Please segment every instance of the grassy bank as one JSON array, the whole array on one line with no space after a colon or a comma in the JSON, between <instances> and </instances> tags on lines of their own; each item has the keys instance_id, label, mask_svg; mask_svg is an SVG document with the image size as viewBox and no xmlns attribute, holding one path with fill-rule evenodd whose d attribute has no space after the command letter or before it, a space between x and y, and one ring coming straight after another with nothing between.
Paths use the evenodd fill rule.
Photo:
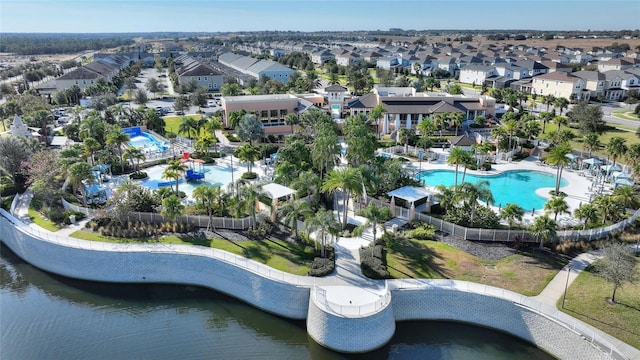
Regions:
<instances>
[{"instance_id":1,"label":"grassy bank","mask_svg":"<svg viewBox=\"0 0 640 360\"><path fill-rule=\"evenodd\" d=\"M600 277L596 276L594 269L591 265L577 277L568 290L564 309L562 311L587 323L635 347L640 349L640 283L636 282L632 284L626 283L617 290L616 297L617 304L613 305L609 304L604 300L612 295L613 286ZM640 263L636 267L636 278L640 278ZM558 303L558 309L562 308L562 298Z\"/></svg>"},{"instance_id":2,"label":"grassy bank","mask_svg":"<svg viewBox=\"0 0 640 360\"><path fill-rule=\"evenodd\" d=\"M54 232L61 230L62 226L51 221L47 219L38 211L31 207L28 210L28 215L31 221L37 225L47 230Z\"/></svg>"},{"instance_id":3,"label":"grassy bank","mask_svg":"<svg viewBox=\"0 0 640 360\"><path fill-rule=\"evenodd\" d=\"M387 256L387 267L392 277L397 278L445 278L468 281L504 288L524 295L531 296L539 294L557 273L567 262L565 258L538 251L513 255L498 261L490 261L479 258L446 244L433 241L408 240L399 244L395 251L388 251Z\"/></svg>"},{"instance_id":4,"label":"grassy bank","mask_svg":"<svg viewBox=\"0 0 640 360\"><path fill-rule=\"evenodd\" d=\"M156 238L145 238L133 239L109 237L83 230L78 230L69 236L86 240L117 243L156 243L186 245L195 245L209 247L227 251L256 261L285 272L297 275L306 275L309 270L315 254L312 248L277 240L249 241L234 241L216 238L209 238L180 235L169 235Z\"/></svg>"}]
</instances>

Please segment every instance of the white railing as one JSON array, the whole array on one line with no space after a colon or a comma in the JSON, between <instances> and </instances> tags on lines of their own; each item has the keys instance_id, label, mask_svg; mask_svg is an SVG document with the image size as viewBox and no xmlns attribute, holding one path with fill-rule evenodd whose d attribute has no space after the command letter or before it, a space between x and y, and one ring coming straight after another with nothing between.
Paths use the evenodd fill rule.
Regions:
<instances>
[{"instance_id":1,"label":"white railing","mask_svg":"<svg viewBox=\"0 0 640 360\"><path fill-rule=\"evenodd\" d=\"M295 275L283 272L239 255L233 254L222 250L194 245L184 245L153 243L110 243L86 240L59 235L45 230L41 230L27 225L4 210L0 208L0 226L9 226L10 222L17 230L29 235L33 238L62 246L79 249L95 251L114 252L138 252L180 254L187 256L202 256L232 264L253 273L272 280L302 286L312 286L315 282L314 278Z\"/></svg>"},{"instance_id":2,"label":"white railing","mask_svg":"<svg viewBox=\"0 0 640 360\"><path fill-rule=\"evenodd\" d=\"M598 330L587 324L570 316L556 308L542 303L524 295L500 288L471 282L443 279L399 279L388 281L392 291L398 290L440 289L447 290L460 291L498 298L513 302L516 305L527 309L539 315L543 316L568 329L579 335L616 359L629 359L626 355L610 342L597 333Z\"/></svg>"},{"instance_id":3,"label":"white railing","mask_svg":"<svg viewBox=\"0 0 640 360\"><path fill-rule=\"evenodd\" d=\"M334 302L328 299L326 295L327 290L319 286L314 286L313 294L317 304L321 305L326 310L338 315L347 317L354 316L365 316L374 314L387 307L391 301L391 293L388 288L386 281L385 283L384 293L380 298L375 301L369 303L356 305L352 304L346 304Z\"/></svg>"}]
</instances>

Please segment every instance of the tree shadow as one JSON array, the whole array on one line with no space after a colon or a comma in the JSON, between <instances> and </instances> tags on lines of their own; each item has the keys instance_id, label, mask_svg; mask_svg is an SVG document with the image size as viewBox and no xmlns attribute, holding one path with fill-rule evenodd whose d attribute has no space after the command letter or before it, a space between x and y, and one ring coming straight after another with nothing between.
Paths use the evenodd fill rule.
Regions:
<instances>
[{"instance_id":1,"label":"tree shadow","mask_svg":"<svg viewBox=\"0 0 640 360\"><path fill-rule=\"evenodd\" d=\"M211 240L207 238L204 234L199 234L197 235L178 235L177 237L183 241L190 244L195 245L207 247L211 247Z\"/></svg>"},{"instance_id":2,"label":"tree shadow","mask_svg":"<svg viewBox=\"0 0 640 360\"><path fill-rule=\"evenodd\" d=\"M392 251L394 253L405 259L408 268L416 269L416 276L409 275L404 272L398 271L412 278L424 277L418 274L418 270L435 277L449 278L448 270L440 264L435 261L438 260L444 260L441 254L440 254L429 247L416 241L403 240L397 243Z\"/></svg>"},{"instance_id":3,"label":"tree shadow","mask_svg":"<svg viewBox=\"0 0 640 360\"><path fill-rule=\"evenodd\" d=\"M633 335L640 336L640 333L632 331L626 328L621 327L617 325L613 324L607 322L586 314L573 310L566 306L565 306L564 310L568 313L572 314L571 313L582 316L600 324L605 325L612 328L616 328L617 329ZM618 303L616 304L621 305L632 308L636 310L640 311L640 309L628 305L620 304L622 303Z\"/></svg>"}]
</instances>

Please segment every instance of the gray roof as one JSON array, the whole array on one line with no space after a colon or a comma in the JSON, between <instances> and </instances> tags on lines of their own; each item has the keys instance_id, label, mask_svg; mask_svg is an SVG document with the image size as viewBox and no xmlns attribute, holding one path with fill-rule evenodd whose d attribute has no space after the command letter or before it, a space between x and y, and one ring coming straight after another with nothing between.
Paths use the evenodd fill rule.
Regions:
<instances>
[{"instance_id":1,"label":"gray roof","mask_svg":"<svg viewBox=\"0 0 640 360\"><path fill-rule=\"evenodd\" d=\"M573 72L572 75L588 81L596 81L605 80L605 76L601 73L597 71L576 71L578 72Z\"/></svg>"},{"instance_id":2,"label":"gray roof","mask_svg":"<svg viewBox=\"0 0 640 360\"><path fill-rule=\"evenodd\" d=\"M91 70L84 67L80 67L67 73L58 78L58 80L85 80L96 79L99 77L105 77L97 72Z\"/></svg>"},{"instance_id":3,"label":"gray roof","mask_svg":"<svg viewBox=\"0 0 640 360\"><path fill-rule=\"evenodd\" d=\"M268 60L261 60L251 65L247 70L247 71L256 73L257 74L264 71L288 71L293 72L293 70L286 66L274 61Z\"/></svg>"}]
</instances>

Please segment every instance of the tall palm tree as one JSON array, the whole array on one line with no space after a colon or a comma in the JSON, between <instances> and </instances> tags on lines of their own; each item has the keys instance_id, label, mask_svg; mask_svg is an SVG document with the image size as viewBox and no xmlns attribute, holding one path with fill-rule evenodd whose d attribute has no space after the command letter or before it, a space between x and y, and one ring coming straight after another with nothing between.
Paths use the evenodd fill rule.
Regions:
<instances>
[{"instance_id":1,"label":"tall palm tree","mask_svg":"<svg viewBox=\"0 0 640 360\"><path fill-rule=\"evenodd\" d=\"M461 147L454 146L451 150L449 155L446 160L447 163L455 165L455 181L454 185L457 186L458 182L458 177L459 165L464 163L468 158L469 153Z\"/></svg>"},{"instance_id":2,"label":"tall palm tree","mask_svg":"<svg viewBox=\"0 0 640 360\"><path fill-rule=\"evenodd\" d=\"M244 208L248 209L253 221L252 222L252 228L255 229L257 222L257 218L256 207L259 197L262 193L262 187L259 185L254 185L247 181L240 180L239 183L238 193L239 197L244 204Z\"/></svg>"},{"instance_id":3,"label":"tall palm tree","mask_svg":"<svg viewBox=\"0 0 640 360\"><path fill-rule=\"evenodd\" d=\"M627 150L626 139L619 137L613 137L606 146L606 150L608 155L612 157L613 161L613 165L615 166L617 158L624 155Z\"/></svg>"},{"instance_id":4,"label":"tall palm tree","mask_svg":"<svg viewBox=\"0 0 640 360\"><path fill-rule=\"evenodd\" d=\"M192 195L196 201L201 201L202 205L206 208L208 216L207 230L209 230L212 224L213 210L217 200L219 199L222 191L220 187L216 185L210 186L205 185L201 184L193 190Z\"/></svg>"},{"instance_id":5,"label":"tall palm tree","mask_svg":"<svg viewBox=\"0 0 640 360\"><path fill-rule=\"evenodd\" d=\"M116 150L121 160L123 157L123 152L122 147L129 142L130 138L129 135L122 132L119 127L115 127L107 134L106 143L107 145L111 146ZM121 163L121 172L124 172L124 164Z\"/></svg>"},{"instance_id":6,"label":"tall palm tree","mask_svg":"<svg viewBox=\"0 0 640 360\"><path fill-rule=\"evenodd\" d=\"M162 215L168 217L172 220L181 215L183 210L184 210L184 206L181 202L177 195L172 195L162 200Z\"/></svg>"},{"instance_id":7,"label":"tall palm tree","mask_svg":"<svg viewBox=\"0 0 640 360\"><path fill-rule=\"evenodd\" d=\"M247 164L247 170L251 174L254 161L258 160L261 154L259 149L249 144L245 144L236 150L236 156Z\"/></svg>"},{"instance_id":8,"label":"tall palm tree","mask_svg":"<svg viewBox=\"0 0 640 360\"><path fill-rule=\"evenodd\" d=\"M202 132L198 137L194 145L194 146L200 154L209 154L209 150L211 146L212 145L218 141L216 139L211 133L207 132Z\"/></svg>"},{"instance_id":9,"label":"tall palm tree","mask_svg":"<svg viewBox=\"0 0 640 360\"><path fill-rule=\"evenodd\" d=\"M489 182L485 180L486 181L481 181L475 184L471 183L463 183L460 187L456 197L464 202L471 209L470 224L474 223L478 200L483 200L487 205L495 202L491 191L489 187Z\"/></svg>"},{"instance_id":10,"label":"tall palm tree","mask_svg":"<svg viewBox=\"0 0 640 360\"><path fill-rule=\"evenodd\" d=\"M371 111L369 115L369 119L374 120L376 125L376 134L378 138L380 137L379 124L380 118L382 118L387 112L387 110L382 103L377 105Z\"/></svg>"},{"instance_id":11,"label":"tall palm tree","mask_svg":"<svg viewBox=\"0 0 640 360\"><path fill-rule=\"evenodd\" d=\"M467 169L472 166L475 166L477 162L476 158L470 152L466 151L465 150L466 155L463 158L461 163L464 167L461 183L464 183Z\"/></svg>"},{"instance_id":12,"label":"tall palm tree","mask_svg":"<svg viewBox=\"0 0 640 360\"><path fill-rule=\"evenodd\" d=\"M593 204L589 203L581 204L577 209L574 210L574 216L579 219L584 219L583 230L587 227L588 223L596 221L598 216L598 211L597 207Z\"/></svg>"},{"instance_id":13,"label":"tall palm tree","mask_svg":"<svg viewBox=\"0 0 640 360\"><path fill-rule=\"evenodd\" d=\"M504 219L508 222L510 228L514 226L515 220L522 221L524 214L524 209L515 203L507 203L504 208L502 208L501 212L500 217Z\"/></svg>"},{"instance_id":14,"label":"tall palm tree","mask_svg":"<svg viewBox=\"0 0 640 360\"><path fill-rule=\"evenodd\" d=\"M638 193L631 184L617 187L614 191L613 195L617 201L624 209L637 209L640 204L640 198Z\"/></svg>"},{"instance_id":15,"label":"tall palm tree","mask_svg":"<svg viewBox=\"0 0 640 360\"><path fill-rule=\"evenodd\" d=\"M451 125L455 127L455 136L458 136L458 128L462 126L464 118L464 114L460 112L452 112L451 115Z\"/></svg>"},{"instance_id":16,"label":"tall palm tree","mask_svg":"<svg viewBox=\"0 0 640 360\"><path fill-rule=\"evenodd\" d=\"M423 139L423 144L427 144L428 142L426 140L430 139L433 133L436 129L436 127L434 123L431 119L427 118L424 118L416 127L420 132L420 134Z\"/></svg>"},{"instance_id":17,"label":"tall palm tree","mask_svg":"<svg viewBox=\"0 0 640 360\"><path fill-rule=\"evenodd\" d=\"M307 194L309 199L313 196L315 196L320 189L322 184L322 180L315 172L311 170L307 170L307 171L300 173L298 177L294 179L291 183L291 187L296 190L297 190L297 194Z\"/></svg>"},{"instance_id":18,"label":"tall palm tree","mask_svg":"<svg viewBox=\"0 0 640 360\"><path fill-rule=\"evenodd\" d=\"M299 239L298 230L298 220L301 216L306 219L312 214L312 212L308 202L301 200L292 200L284 203L281 209L284 216L283 219L284 224L288 226L293 229L295 238L297 240Z\"/></svg>"},{"instance_id":19,"label":"tall palm tree","mask_svg":"<svg viewBox=\"0 0 640 360\"><path fill-rule=\"evenodd\" d=\"M584 135L583 140L583 149L588 151L588 156L591 157L592 152L597 150L600 148L601 144L599 138L599 134L597 133L592 133L594 132Z\"/></svg>"},{"instance_id":20,"label":"tall palm tree","mask_svg":"<svg viewBox=\"0 0 640 360\"><path fill-rule=\"evenodd\" d=\"M545 203L544 207L545 213L554 213L554 222L557 221L557 216L561 213L565 213L569 214L569 208L567 203L564 197L558 196L554 196Z\"/></svg>"},{"instance_id":21,"label":"tall palm tree","mask_svg":"<svg viewBox=\"0 0 640 360\"><path fill-rule=\"evenodd\" d=\"M629 146L625 154L625 158L629 166L634 167L639 164L640 164L640 143L636 143Z\"/></svg>"},{"instance_id":22,"label":"tall palm tree","mask_svg":"<svg viewBox=\"0 0 640 360\"><path fill-rule=\"evenodd\" d=\"M184 175L184 174L188 168L185 164L182 163L178 160L171 160L168 165L163 172L162 178L167 179L175 179L175 192L179 197L179 181Z\"/></svg>"},{"instance_id":23,"label":"tall palm tree","mask_svg":"<svg viewBox=\"0 0 640 360\"><path fill-rule=\"evenodd\" d=\"M613 220L615 216L623 211L620 204L614 196L607 196L605 195L596 197L592 203L596 206L599 212L602 217L602 224L605 224L607 220Z\"/></svg>"},{"instance_id":24,"label":"tall palm tree","mask_svg":"<svg viewBox=\"0 0 640 360\"><path fill-rule=\"evenodd\" d=\"M124 152L122 159L124 162L127 158L131 163L132 167L137 175L139 172L139 165L140 161L146 160L146 156L142 150L133 146L129 146Z\"/></svg>"},{"instance_id":25,"label":"tall palm tree","mask_svg":"<svg viewBox=\"0 0 640 360\"><path fill-rule=\"evenodd\" d=\"M95 152L101 149L101 144L96 140L92 138L86 138L83 143L83 150L87 158L89 158L91 162L91 165L95 165L94 156Z\"/></svg>"},{"instance_id":26,"label":"tall palm tree","mask_svg":"<svg viewBox=\"0 0 640 360\"><path fill-rule=\"evenodd\" d=\"M92 166L86 162L77 162L70 166L67 171L68 177L73 189L74 195L80 190L83 196L83 204L86 208L87 202L87 195L85 187L83 183L84 179L90 181L94 179L94 174L92 170Z\"/></svg>"},{"instance_id":27,"label":"tall palm tree","mask_svg":"<svg viewBox=\"0 0 640 360\"><path fill-rule=\"evenodd\" d=\"M564 116L558 115L554 117L553 120L557 125L557 130L559 133L562 125L566 126L568 123L568 118Z\"/></svg>"},{"instance_id":28,"label":"tall palm tree","mask_svg":"<svg viewBox=\"0 0 640 360\"><path fill-rule=\"evenodd\" d=\"M562 115L563 110L567 108L569 104L569 102L566 98L562 97L559 97L553 100L553 106L559 109L559 114Z\"/></svg>"},{"instance_id":29,"label":"tall palm tree","mask_svg":"<svg viewBox=\"0 0 640 360\"><path fill-rule=\"evenodd\" d=\"M555 189L555 194L558 195L561 181L562 177L562 171L564 167L572 161L566 156L571 152L571 147L567 144L563 144L554 147L550 152L548 157L546 161L552 165L557 166L557 171Z\"/></svg>"},{"instance_id":30,"label":"tall palm tree","mask_svg":"<svg viewBox=\"0 0 640 360\"><path fill-rule=\"evenodd\" d=\"M320 237L321 247L321 256L326 258L326 235L328 234L334 236L338 232L340 228L340 224L336 220L333 215L331 211L318 211L315 215L307 219L304 223L306 231L310 234L316 231Z\"/></svg>"},{"instance_id":31,"label":"tall palm tree","mask_svg":"<svg viewBox=\"0 0 640 360\"><path fill-rule=\"evenodd\" d=\"M556 222L550 218L546 215L535 218L532 228L533 235L540 239L540 248L542 248L544 241L553 241L556 236Z\"/></svg>"},{"instance_id":32,"label":"tall palm tree","mask_svg":"<svg viewBox=\"0 0 640 360\"><path fill-rule=\"evenodd\" d=\"M334 169L329 173L325 179L321 189L323 192L335 194L338 190L342 190L343 202L343 215L341 224L344 229L347 225L348 204L352 194L359 194L362 188L362 177L360 173L357 169L349 167L345 169Z\"/></svg>"},{"instance_id":33,"label":"tall palm tree","mask_svg":"<svg viewBox=\"0 0 640 360\"><path fill-rule=\"evenodd\" d=\"M517 121L515 119L511 119L506 121L503 126L505 130L508 135L508 144L509 150L512 150L512 140L513 136L517 130L519 125Z\"/></svg>"},{"instance_id":34,"label":"tall palm tree","mask_svg":"<svg viewBox=\"0 0 640 360\"><path fill-rule=\"evenodd\" d=\"M191 138L192 132L196 132L196 130L198 127L198 122L192 117L183 116L179 125L178 129L178 133L187 134L188 139L191 140Z\"/></svg>"},{"instance_id":35,"label":"tall palm tree","mask_svg":"<svg viewBox=\"0 0 640 360\"><path fill-rule=\"evenodd\" d=\"M375 245L376 241L377 230L378 226L391 218L392 214L390 208L384 207L379 207L372 203L365 208L359 211L358 210L358 215L365 217L367 220L365 224L361 225L360 229L364 229L370 226L373 226L372 230L373 238L373 245Z\"/></svg>"},{"instance_id":36,"label":"tall palm tree","mask_svg":"<svg viewBox=\"0 0 640 360\"><path fill-rule=\"evenodd\" d=\"M543 104L547 106L546 111L549 112L549 109L550 105L554 104L555 100L555 98L553 95L549 94L550 95L544 95L542 101Z\"/></svg>"}]
</instances>

